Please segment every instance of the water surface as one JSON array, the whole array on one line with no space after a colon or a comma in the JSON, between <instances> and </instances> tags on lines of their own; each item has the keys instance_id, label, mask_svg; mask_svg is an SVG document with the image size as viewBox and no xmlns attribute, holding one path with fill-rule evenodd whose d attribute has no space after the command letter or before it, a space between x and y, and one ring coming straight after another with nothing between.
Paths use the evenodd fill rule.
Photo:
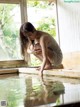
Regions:
<instances>
[{"instance_id":1,"label":"water surface","mask_svg":"<svg viewBox=\"0 0 80 107\"><path fill-rule=\"evenodd\" d=\"M62 78L58 79L55 77L47 77L47 76L43 79L42 80L39 76L33 75L25 75L19 74L21 75L9 76L4 76L3 74L2 78L0 75L0 107L1 107L1 103L2 101L6 101L6 105L8 105L3 107L51 107L57 105L69 103L80 101L80 80L77 80L77 82L73 80L72 79L72 83L71 80L69 79L67 80L70 80L70 82L66 82L64 78L64 80L60 79Z\"/></svg>"}]
</instances>

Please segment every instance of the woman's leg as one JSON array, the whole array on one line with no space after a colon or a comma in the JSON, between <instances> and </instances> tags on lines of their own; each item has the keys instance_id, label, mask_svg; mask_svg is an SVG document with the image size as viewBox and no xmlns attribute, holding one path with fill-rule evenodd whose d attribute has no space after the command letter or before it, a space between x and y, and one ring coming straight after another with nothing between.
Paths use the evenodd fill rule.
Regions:
<instances>
[{"instance_id":1,"label":"woman's leg","mask_svg":"<svg viewBox=\"0 0 80 107\"><path fill-rule=\"evenodd\" d=\"M47 59L46 64L44 68L45 70L53 68L52 67L52 66L51 62ZM43 57L42 54L33 54L41 61L43 61ZM40 69L40 68L41 67L37 68Z\"/></svg>"},{"instance_id":2,"label":"woman's leg","mask_svg":"<svg viewBox=\"0 0 80 107\"><path fill-rule=\"evenodd\" d=\"M48 56L45 67L44 68L45 70L52 69L56 69L63 68L63 65L61 64L62 60L62 57L59 53L59 56L56 52L52 52L54 51L48 49L47 52L48 52L47 55L48 55L47 58ZM33 54L41 61L43 61L42 53L38 54ZM40 68L41 67L37 68L40 69Z\"/></svg>"},{"instance_id":3,"label":"woman's leg","mask_svg":"<svg viewBox=\"0 0 80 107\"><path fill-rule=\"evenodd\" d=\"M57 69L64 68L62 64L62 59L63 57L61 52L56 53L56 52L49 49L48 50L48 59L52 65L53 70L54 69Z\"/></svg>"}]
</instances>

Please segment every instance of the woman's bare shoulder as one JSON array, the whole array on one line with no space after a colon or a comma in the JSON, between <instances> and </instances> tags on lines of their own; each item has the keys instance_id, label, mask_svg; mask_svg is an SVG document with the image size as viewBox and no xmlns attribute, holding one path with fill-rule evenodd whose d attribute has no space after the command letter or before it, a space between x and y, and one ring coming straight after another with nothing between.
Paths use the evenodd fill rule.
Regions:
<instances>
[{"instance_id":1,"label":"woman's bare shoulder","mask_svg":"<svg viewBox=\"0 0 80 107\"><path fill-rule=\"evenodd\" d=\"M38 30L37 35L39 38L38 37L39 41L40 42L44 42L44 43L48 42L52 42L54 38L48 33L43 31L39 31Z\"/></svg>"},{"instance_id":2,"label":"woman's bare shoulder","mask_svg":"<svg viewBox=\"0 0 80 107\"><path fill-rule=\"evenodd\" d=\"M43 32L41 38L45 41L52 41L52 39L54 39L49 33Z\"/></svg>"},{"instance_id":3,"label":"woman's bare shoulder","mask_svg":"<svg viewBox=\"0 0 80 107\"><path fill-rule=\"evenodd\" d=\"M51 38L51 35L48 33L43 31L39 31L38 34L39 34L41 38Z\"/></svg>"}]
</instances>

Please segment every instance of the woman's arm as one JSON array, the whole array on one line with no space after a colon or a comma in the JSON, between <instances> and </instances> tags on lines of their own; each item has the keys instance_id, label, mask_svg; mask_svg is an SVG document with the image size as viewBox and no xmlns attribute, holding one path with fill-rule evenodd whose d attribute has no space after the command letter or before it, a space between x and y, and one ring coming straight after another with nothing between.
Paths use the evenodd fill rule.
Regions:
<instances>
[{"instance_id":1,"label":"woman's arm","mask_svg":"<svg viewBox=\"0 0 80 107\"><path fill-rule=\"evenodd\" d=\"M40 75L43 76L43 71L46 64L47 58L47 49L46 45L45 40L46 39L45 36L41 36L40 41L41 48L42 50L42 54L43 60L40 70Z\"/></svg>"}]
</instances>

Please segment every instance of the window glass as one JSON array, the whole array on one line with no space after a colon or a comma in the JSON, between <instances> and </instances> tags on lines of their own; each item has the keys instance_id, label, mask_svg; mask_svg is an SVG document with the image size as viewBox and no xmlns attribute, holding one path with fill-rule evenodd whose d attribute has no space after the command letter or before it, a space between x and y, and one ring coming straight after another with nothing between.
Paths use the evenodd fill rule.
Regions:
<instances>
[{"instance_id":1,"label":"window glass","mask_svg":"<svg viewBox=\"0 0 80 107\"><path fill-rule=\"evenodd\" d=\"M8 4L0 3L0 61L12 60L21 59L22 59L20 49L20 43L19 34L19 30L21 22L20 7L20 5L18 4Z\"/></svg>"}]
</instances>

